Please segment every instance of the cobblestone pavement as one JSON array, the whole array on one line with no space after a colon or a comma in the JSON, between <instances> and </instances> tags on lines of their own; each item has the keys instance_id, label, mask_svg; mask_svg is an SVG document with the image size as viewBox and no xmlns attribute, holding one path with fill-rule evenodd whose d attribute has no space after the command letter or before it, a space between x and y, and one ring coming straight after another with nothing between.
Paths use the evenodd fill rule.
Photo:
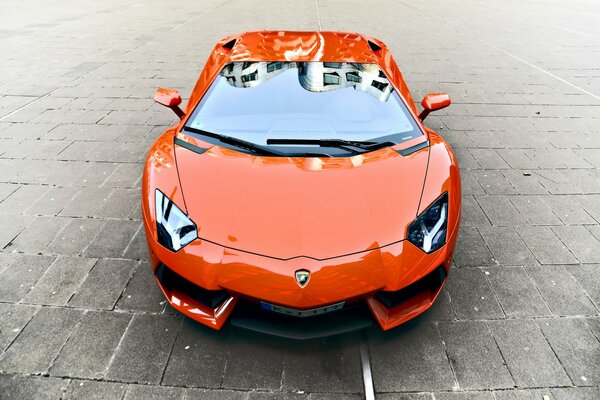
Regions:
<instances>
[{"instance_id":1,"label":"cobblestone pavement","mask_svg":"<svg viewBox=\"0 0 600 400\"><path fill-rule=\"evenodd\" d=\"M0 399L151 399L358 399L364 396L359 348L367 341L375 389L380 399L600 399L600 4L593 0L557 1L382 1L206 2L94 2L2 1L0 16L0 288ZM449 91L454 105L426 120L452 143L461 165L464 192L462 227L450 283L433 309L414 321L385 335L375 328L366 333L306 343L289 342L225 328L220 334L207 330L167 308L149 270L140 217L140 181L143 158L151 142L174 121L174 115L150 100L156 86L175 88L188 95L215 40L232 32L261 29L355 30L381 38L390 46L417 100L431 91Z\"/></svg>"}]
</instances>

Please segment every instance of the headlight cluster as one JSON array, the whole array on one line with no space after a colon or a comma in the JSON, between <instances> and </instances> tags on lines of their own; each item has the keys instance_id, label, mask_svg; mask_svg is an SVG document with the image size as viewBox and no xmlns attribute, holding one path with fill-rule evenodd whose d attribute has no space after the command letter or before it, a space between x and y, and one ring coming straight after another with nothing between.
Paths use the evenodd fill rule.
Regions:
<instances>
[{"instance_id":1,"label":"headlight cluster","mask_svg":"<svg viewBox=\"0 0 600 400\"><path fill-rule=\"evenodd\" d=\"M159 243L170 250L175 252L197 238L197 228L193 221L182 211L166 196L156 188L156 216L158 239Z\"/></svg>"},{"instance_id":2,"label":"headlight cluster","mask_svg":"<svg viewBox=\"0 0 600 400\"><path fill-rule=\"evenodd\" d=\"M448 194L446 192L435 201L420 215L416 219L408 228L408 240L415 245L427 253L431 253L444 245L446 241L448 206Z\"/></svg>"}]
</instances>

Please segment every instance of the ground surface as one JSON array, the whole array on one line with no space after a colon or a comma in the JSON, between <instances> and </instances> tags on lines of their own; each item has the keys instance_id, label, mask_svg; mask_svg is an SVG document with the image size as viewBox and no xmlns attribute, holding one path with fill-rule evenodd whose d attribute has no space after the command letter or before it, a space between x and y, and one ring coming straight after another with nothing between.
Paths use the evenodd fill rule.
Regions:
<instances>
[{"instance_id":1,"label":"ground surface","mask_svg":"<svg viewBox=\"0 0 600 400\"><path fill-rule=\"evenodd\" d=\"M0 399L100 398L104 399L193 398L220 399L359 399L363 394L359 347L367 340L375 389L381 399L543 399L599 399L600 378L600 4L596 1L382 1L208 2L88 2L68 0L52 3L29 0L1 2L0 25L0 369ZM218 335L168 310L149 272L140 218L140 182L142 161L151 142L173 121L173 114L150 101L155 87L172 87L187 96L215 40L230 33L265 28L317 30L355 30L381 38L390 46L417 100L430 91L449 91L455 105L427 119L454 146L462 171L464 197L461 236L449 285L433 309L412 323L383 335L379 330L311 343L288 342L226 329Z\"/></svg>"}]
</instances>

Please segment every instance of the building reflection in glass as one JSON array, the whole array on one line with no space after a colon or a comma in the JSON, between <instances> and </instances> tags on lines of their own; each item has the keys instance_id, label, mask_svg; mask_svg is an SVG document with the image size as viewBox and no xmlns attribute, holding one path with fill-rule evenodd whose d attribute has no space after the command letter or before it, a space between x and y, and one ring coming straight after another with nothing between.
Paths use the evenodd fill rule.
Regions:
<instances>
[{"instance_id":1,"label":"building reflection in glass","mask_svg":"<svg viewBox=\"0 0 600 400\"><path fill-rule=\"evenodd\" d=\"M382 102L386 102L393 90L393 88L377 64L371 64L337 62L291 62L277 61L275 62L234 62L226 65L221 72L220 75L226 78L227 82L234 87L244 88L257 86L278 75L285 70L292 69L297 69L299 82L304 89L313 92L321 92L350 87L370 94Z\"/></svg>"}]
</instances>

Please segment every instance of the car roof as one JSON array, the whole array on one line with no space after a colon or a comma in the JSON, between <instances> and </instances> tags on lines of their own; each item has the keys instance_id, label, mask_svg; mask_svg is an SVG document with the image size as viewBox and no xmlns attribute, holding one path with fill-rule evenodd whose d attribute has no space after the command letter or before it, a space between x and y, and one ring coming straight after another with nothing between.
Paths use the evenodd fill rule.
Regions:
<instances>
[{"instance_id":1,"label":"car roof","mask_svg":"<svg viewBox=\"0 0 600 400\"><path fill-rule=\"evenodd\" d=\"M313 61L336 62L375 63L384 71L387 77L405 101L416 118L417 110L411 95L399 69L386 45L378 39L357 33L343 32L313 31L255 31L231 35L219 41L214 47L190 96L186 109L186 115L193 110L225 64L238 61L283 61L306 62Z\"/></svg>"},{"instance_id":2,"label":"car roof","mask_svg":"<svg viewBox=\"0 0 600 400\"><path fill-rule=\"evenodd\" d=\"M223 39L219 43L229 54L229 61L318 61L341 62L374 63L379 62L377 52L381 53L387 50L381 41L357 33L345 32L317 31L255 31L232 35Z\"/></svg>"}]
</instances>

